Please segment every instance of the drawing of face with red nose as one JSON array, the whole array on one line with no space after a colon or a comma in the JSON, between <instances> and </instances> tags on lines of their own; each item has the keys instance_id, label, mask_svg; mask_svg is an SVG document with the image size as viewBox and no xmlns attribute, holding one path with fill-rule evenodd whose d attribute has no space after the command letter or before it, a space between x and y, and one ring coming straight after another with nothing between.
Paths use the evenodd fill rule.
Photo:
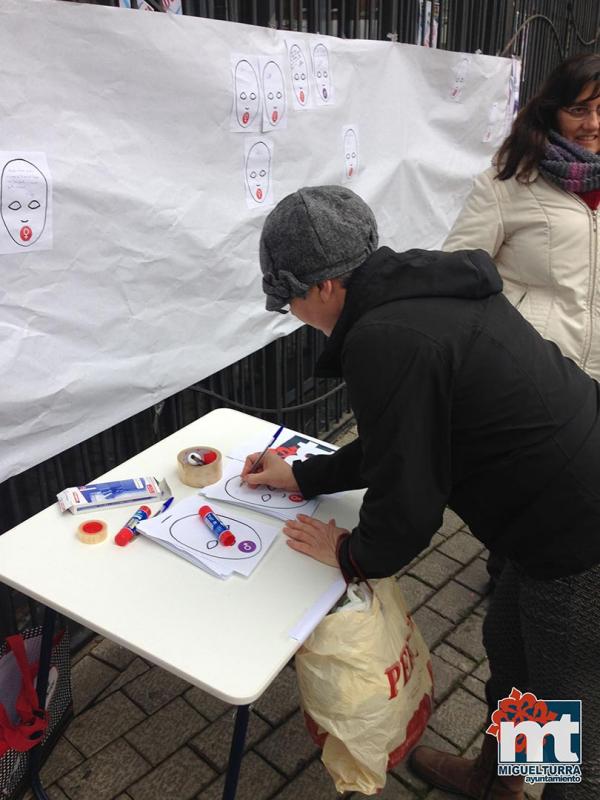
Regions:
<instances>
[{"instance_id":1,"label":"drawing of face with red nose","mask_svg":"<svg viewBox=\"0 0 600 800\"><path fill-rule=\"evenodd\" d=\"M242 128L247 128L252 125L258 113L260 106L258 78L252 65L247 60L243 59L237 63L235 70L234 90L235 94L236 111L236 115L238 123Z\"/></svg>"},{"instance_id":2,"label":"drawing of face with red nose","mask_svg":"<svg viewBox=\"0 0 600 800\"><path fill-rule=\"evenodd\" d=\"M329 62L329 55L326 47L321 44L317 44L313 51L313 56L314 74L317 87L320 97L323 102L328 102L331 92Z\"/></svg>"},{"instance_id":3,"label":"drawing of face with red nose","mask_svg":"<svg viewBox=\"0 0 600 800\"><path fill-rule=\"evenodd\" d=\"M44 231L46 219L48 196L48 186L45 176L35 165L24 159L13 159L4 165L0 182L0 213L5 226L10 236L16 244L26 247L36 242Z\"/></svg>"},{"instance_id":4,"label":"drawing of face with red nose","mask_svg":"<svg viewBox=\"0 0 600 800\"><path fill-rule=\"evenodd\" d=\"M253 199L257 203L262 203L266 199L269 190L270 172L270 153L267 145L263 142L256 142L249 151L246 163L246 179L248 188Z\"/></svg>"},{"instance_id":5,"label":"drawing of face with red nose","mask_svg":"<svg viewBox=\"0 0 600 800\"><path fill-rule=\"evenodd\" d=\"M293 90L298 103L302 106L306 106L308 99L308 74L305 59L302 51L298 45L294 44L289 48L289 57L292 80Z\"/></svg>"},{"instance_id":6,"label":"drawing of face with red nose","mask_svg":"<svg viewBox=\"0 0 600 800\"><path fill-rule=\"evenodd\" d=\"M265 66L263 72L263 88L265 104L265 114L272 126L276 126L282 120L285 110L285 100L284 79L279 65L273 61L269 61Z\"/></svg>"},{"instance_id":7,"label":"drawing of face with red nose","mask_svg":"<svg viewBox=\"0 0 600 800\"><path fill-rule=\"evenodd\" d=\"M354 130L350 128L345 132L344 139L345 173L345 174L348 179L352 179L356 174L358 169L358 144L356 134Z\"/></svg>"}]
</instances>

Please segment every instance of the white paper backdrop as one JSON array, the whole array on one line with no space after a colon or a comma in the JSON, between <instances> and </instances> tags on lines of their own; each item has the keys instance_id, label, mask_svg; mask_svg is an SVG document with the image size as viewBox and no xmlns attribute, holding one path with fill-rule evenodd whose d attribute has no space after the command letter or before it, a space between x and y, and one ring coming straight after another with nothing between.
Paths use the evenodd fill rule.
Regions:
<instances>
[{"instance_id":1,"label":"white paper backdrop","mask_svg":"<svg viewBox=\"0 0 600 800\"><path fill-rule=\"evenodd\" d=\"M293 329L294 321L264 311L257 254L259 232L268 208L249 209L243 168L247 137L267 138L272 146L271 190L274 202L301 186L344 182L344 130L355 127L360 148L358 172L349 183L373 208L380 223L381 242L397 249L439 246L458 211L474 174L486 167L501 138L509 88L510 60L490 57L452 53L393 43L340 39L295 33L290 37L310 50L320 40L329 50L333 105L294 110L291 76L286 70L287 128L261 134L231 131L232 55L278 56L287 64L286 31L165 14L141 14L115 8L41 0L3 0L0 5L1 103L0 152L45 154L52 185L51 249L0 254L0 480L22 471L220 369Z\"/></svg>"}]
</instances>

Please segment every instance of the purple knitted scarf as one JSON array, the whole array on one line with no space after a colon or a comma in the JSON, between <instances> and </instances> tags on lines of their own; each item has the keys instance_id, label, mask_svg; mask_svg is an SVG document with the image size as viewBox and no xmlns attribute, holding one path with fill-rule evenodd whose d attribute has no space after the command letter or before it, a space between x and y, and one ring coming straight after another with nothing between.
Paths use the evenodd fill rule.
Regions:
<instances>
[{"instance_id":1,"label":"purple knitted scarf","mask_svg":"<svg viewBox=\"0 0 600 800\"><path fill-rule=\"evenodd\" d=\"M554 131L550 131L544 157L539 164L540 173L547 179L567 191L579 193L600 189L600 154L596 154L563 137Z\"/></svg>"}]
</instances>

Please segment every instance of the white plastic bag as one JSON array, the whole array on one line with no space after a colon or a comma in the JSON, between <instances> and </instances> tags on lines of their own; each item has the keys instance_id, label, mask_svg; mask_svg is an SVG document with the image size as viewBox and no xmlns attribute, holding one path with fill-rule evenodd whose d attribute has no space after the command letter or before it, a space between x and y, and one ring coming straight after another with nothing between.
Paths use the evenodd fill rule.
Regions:
<instances>
[{"instance_id":1,"label":"white plastic bag","mask_svg":"<svg viewBox=\"0 0 600 800\"><path fill-rule=\"evenodd\" d=\"M350 586L349 602L324 618L296 655L296 668L299 688L308 730L322 749L322 761L334 780L337 791L359 791L368 795L377 793L385 784L387 771L406 756L422 735L432 710L433 684L429 651L417 627L407 611L403 595L394 577L369 582L374 592L371 603L365 602L365 593L371 593L364 583L358 591Z\"/></svg>"}]
</instances>

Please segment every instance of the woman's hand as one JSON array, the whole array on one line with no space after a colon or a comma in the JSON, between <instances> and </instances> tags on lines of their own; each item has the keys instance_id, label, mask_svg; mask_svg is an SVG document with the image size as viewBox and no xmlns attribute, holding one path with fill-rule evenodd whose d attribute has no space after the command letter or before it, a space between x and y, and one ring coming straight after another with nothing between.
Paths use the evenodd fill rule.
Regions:
<instances>
[{"instance_id":1,"label":"woman's hand","mask_svg":"<svg viewBox=\"0 0 600 800\"><path fill-rule=\"evenodd\" d=\"M294 477L291 466L273 451L267 451L257 468L256 472L250 472L261 453L254 453L246 457L241 476L241 480L246 482L250 486L255 486L263 484L291 492L301 493L299 487Z\"/></svg>"},{"instance_id":2,"label":"woman's hand","mask_svg":"<svg viewBox=\"0 0 600 800\"><path fill-rule=\"evenodd\" d=\"M297 519L286 522L282 530L288 537L287 544L293 549L331 566L339 566L337 558L337 546L339 537L348 530L337 527L334 519L330 519L327 524L315 518L298 513Z\"/></svg>"}]
</instances>

